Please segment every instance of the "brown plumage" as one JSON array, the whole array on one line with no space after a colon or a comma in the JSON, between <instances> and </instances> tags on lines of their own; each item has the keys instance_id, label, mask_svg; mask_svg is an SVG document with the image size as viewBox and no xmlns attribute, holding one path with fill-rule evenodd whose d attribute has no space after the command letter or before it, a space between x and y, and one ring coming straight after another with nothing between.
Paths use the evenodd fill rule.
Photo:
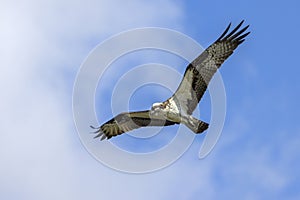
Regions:
<instances>
[{"instance_id":1,"label":"brown plumage","mask_svg":"<svg viewBox=\"0 0 300 200\"><path fill-rule=\"evenodd\" d=\"M98 134L94 137L96 138L102 136L100 140L106 139L104 138L110 139L111 137L119 135L125 132L127 132L140 127L147 126L166 126L173 125L176 123L164 119L158 118L150 118L150 115L149 110L147 111L131 112L127 112L121 113L115 117L103 124L100 128L96 128L92 126L90 127L94 129L99 129L93 133L97 133Z\"/></svg>"},{"instance_id":2,"label":"brown plumage","mask_svg":"<svg viewBox=\"0 0 300 200\"><path fill-rule=\"evenodd\" d=\"M201 133L208 128L208 124L191 116L205 92L210 81L216 71L222 64L245 39L244 39L250 32L244 32L248 29L249 25L241 29L240 28L244 21L243 21L228 34L231 24L231 23L217 40L200 54L197 58L188 65L183 78L176 92L167 100L165 102L153 104L151 110L136 112L132 112L122 113L113 118L97 128L90 126L97 130L93 133L97 133L96 138L101 136L101 140L110 138L141 127L152 126L167 126L182 123L192 130L195 133Z\"/></svg>"},{"instance_id":3,"label":"brown plumage","mask_svg":"<svg viewBox=\"0 0 300 200\"><path fill-rule=\"evenodd\" d=\"M244 41L244 38L251 32L244 33L249 26L249 25L237 32L238 29L240 28L244 21L243 21L227 35L225 34L230 30L231 22L221 36L211 45L206 49L193 61L188 65L184 75L183 81L182 81L177 90L172 97L175 101L180 102L181 107L187 110L187 114L191 115L197 106L207 88L209 82L217 70L221 65L233 52L237 47L240 44ZM190 93L187 98L187 89ZM184 79L190 79L186 81Z\"/></svg>"}]
</instances>

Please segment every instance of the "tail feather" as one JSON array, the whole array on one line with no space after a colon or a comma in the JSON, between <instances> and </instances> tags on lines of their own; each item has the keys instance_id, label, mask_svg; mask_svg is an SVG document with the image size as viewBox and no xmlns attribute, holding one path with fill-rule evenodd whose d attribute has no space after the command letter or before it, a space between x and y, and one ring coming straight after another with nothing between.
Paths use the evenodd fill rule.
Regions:
<instances>
[{"instance_id":1,"label":"tail feather","mask_svg":"<svg viewBox=\"0 0 300 200\"><path fill-rule=\"evenodd\" d=\"M191 130L195 133L198 134L203 132L208 128L209 124L203 121L197 119L191 116L190 115L187 119L182 121L183 123L184 124Z\"/></svg>"}]
</instances>

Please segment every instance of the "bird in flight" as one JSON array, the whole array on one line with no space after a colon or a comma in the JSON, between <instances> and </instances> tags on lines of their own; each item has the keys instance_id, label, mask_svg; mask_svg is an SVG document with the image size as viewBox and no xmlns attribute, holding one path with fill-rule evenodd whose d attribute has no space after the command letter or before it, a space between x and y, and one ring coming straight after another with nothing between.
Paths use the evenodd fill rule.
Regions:
<instances>
[{"instance_id":1,"label":"bird in flight","mask_svg":"<svg viewBox=\"0 0 300 200\"><path fill-rule=\"evenodd\" d=\"M186 126L196 134L201 133L207 129L209 124L192 116L193 111L194 111L206 90L209 83L214 74L222 64L233 52L240 44L244 42L245 38L250 32L246 32L249 26L241 27L244 21L243 19L230 33L231 22L227 27L220 37L211 45L206 49L194 60L187 66L184 76L179 86L174 94L170 98L163 102L153 104L150 110L131 112L124 112L119 114L102 125L98 127L91 126L91 128L96 129L94 138L107 139L138 128L150 126L168 126L176 124L183 124Z\"/></svg>"}]
</instances>

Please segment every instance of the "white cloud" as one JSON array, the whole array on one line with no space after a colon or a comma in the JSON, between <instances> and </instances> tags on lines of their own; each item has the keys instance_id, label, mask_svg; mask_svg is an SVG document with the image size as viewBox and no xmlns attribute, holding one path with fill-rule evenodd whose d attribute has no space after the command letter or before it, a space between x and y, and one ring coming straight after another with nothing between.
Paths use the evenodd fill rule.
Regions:
<instances>
[{"instance_id":1,"label":"white cloud","mask_svg":"<svg viewBox=\"0 0 300 200\"><path fill-rule=\"evenodd\" d=\"M128 179L128 175L115 172L103 166L91 158L80 143L73 124L71 104L72 83L80 64L91 48L106 37L120 31L141 26L161 26L166 25L173 20L177 23L180 18L181 12L179 7L169 1L148 3L143 1L132 1L128 4L121 1L92 1L88 2L72 1L43 1L19 2L7 1L2 4L0 9L1 29L1 69L0 80L1 100L0 155L1 161L0 172L1 198L18 199L82 199L86 197L104 196L107 198L111 196L116 198L126 194L128 190L134 190L136 186L135 181L140 181L139 177L132 177ZM134 199L142 196L148 189L147 184L141 184L141 188L133 195ZM115 192L116 188L120 188L120 193Z\"/></svg>"},{"instance_id":2,"label":"white cloud","mask_svg":"<svg viewBox=\"0 0 300 200\"><path fill-rule=\"evenodd\" d=\"M197 137L196 142L183 158L167 169L155 173L140 175L132 175L116 172L100 164L89 155L80 142L73 124L71 105L72 84L75 78L75 74L84 58L93 47L107 37L120 31L141 26L163 26L181 29L180 23L183 13L179 4L172 1L126 1L81 1L6 1L1 3L0 14L1 25L0 38L0 57L1 61L0 84L1 97L0 132L0 199L81 199L96 198L117 199L159 199L182 198L205 199L223 196L261 197L261 191L275 189L278 193L289 184L289 178L300 176L284 170L297 161L295 154L299 146L296 136L288 138L277 137L277 145L266 143L265 148L255 146L255 139L251 139L245 149L243 140L251 134L251 124L246 117L239 116L233 121L235 125L225 130L216 148L208 158L202 161L197 160L199 143L201 136ZM272 160L273 152L280 148L277 161ZM238 123L241 123L240 131L236 131ZM251 186L250 192L245 194ZM232 146L237 146L232 150Z\"/></svg>"}]
</instances>

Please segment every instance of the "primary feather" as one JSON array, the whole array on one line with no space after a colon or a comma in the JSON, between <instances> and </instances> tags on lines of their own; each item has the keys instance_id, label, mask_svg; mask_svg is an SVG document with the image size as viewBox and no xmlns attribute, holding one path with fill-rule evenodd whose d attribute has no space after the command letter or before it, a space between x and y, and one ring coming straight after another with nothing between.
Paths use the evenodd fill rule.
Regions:
<instances>
[{"instance_id":1,"label":"primary feather","mask_svg":"<svg viewBox=\"0 0 300 200\"><path fill-rule=\"evenodd\" d=\"M184 76L176 92L168 99L164 102L160 103L155 103L150 110L135 112L128 112L119 114L99 127L91 127L97 130L93 133L97 134L95 138L101 137L101 140L110 138L141 127L152 126L167 126L182 123L192 130L195 133L201 133L208 128L208 124L191 116L197 106L207 88L210 81L217 70L222 64L234 51L240 44L244 42L244 38L251 32L246 32L249 26L240 29L244 21L241 21L230 33L231 22L218 39L206 49L193 61L187 66Z\"/></svg>"}]
</instances>

